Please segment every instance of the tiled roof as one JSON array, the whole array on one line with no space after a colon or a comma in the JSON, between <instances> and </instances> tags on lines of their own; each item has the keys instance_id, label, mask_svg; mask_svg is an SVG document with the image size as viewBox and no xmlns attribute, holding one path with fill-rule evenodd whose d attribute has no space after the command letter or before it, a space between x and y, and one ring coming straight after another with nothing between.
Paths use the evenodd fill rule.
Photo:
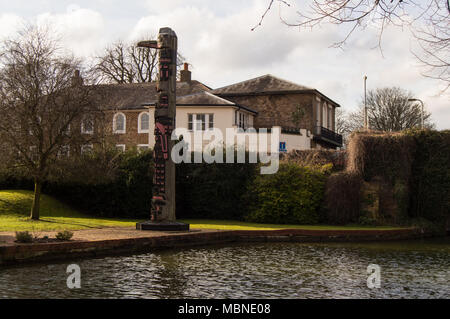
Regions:
<instances>
[{"instance_id":1,"label":"tiled roof","mask_svg":"<svg viewBox=\"0 0 450 319\"><path fill-rule=\"evenodd\" d=\"M230 94L230 95L234 94L263 93L261 92L294 91L311 90L313 89L300 85L296 84L292 82L281 79L269 74L262 76L220 88L213 90L212 93L222 95Z\"/></svg>"},{"instance_id":2,"label":"tiled roof","mask_svg":"<svg viewBox=\"0 0 450 319\"><path fill-rule=\"evenodd\" d=\"M226 106L233 107L246 110L253 113L257 114L257 111L247 107L228 100L215 95L207 91L196 93L183 96L177 96L177 106L190 106L197 107L195 106L215 107ZM148 103L147 105L153 105L156 103L153 101L152 103Z\"/></svg>"},{"instance_id":3,"label":"tiled roof","mask_svg":"<svg viewBox=\"0 0 450 319\"><path fill-rule=\"evenodd\" d=\"M156 85L155 81L150 83L117 84L99 85L95 88L95 92L101 102L103 108L108 109L142 109L144 104L148 104L155 101L157 92L156 91ZM185 82L177 82L177 96L183 96L211 90L210 88L198 81L193 80L189 83Z\"/></svg>"}]
</instances>

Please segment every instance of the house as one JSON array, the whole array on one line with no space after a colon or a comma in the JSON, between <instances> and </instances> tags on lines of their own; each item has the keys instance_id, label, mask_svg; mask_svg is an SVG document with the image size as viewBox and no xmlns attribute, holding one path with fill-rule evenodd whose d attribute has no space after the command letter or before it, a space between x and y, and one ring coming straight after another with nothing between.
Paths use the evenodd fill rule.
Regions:
<instances>
[{"instance_id":1,"label":"house","mask_svg":"<svg viewBox=\"0 0 450 319\"><path fill-rule=\"evenodd\" d=\"M327 148L335 149L342 146L342 136L335 133L335 110L339 105L316 89L308 88L270 75L266 75L213 90L199 81L191 80L191 74L186 65L181 72L180 81L177 82L177 95L176 128L185 128L192 132L205 131L217 128L224 132L229 128L255 129L280 127L280 151L290 151L296 149ZM116 146L123 150L135 147L142 149L152 148L154 144L154 112L156 96L156 83L141 83L137 84L124 84L100 85L96 89L103 98L101 103L106 110L106 125L111 128ZM293 113L300 110L301 115L296 122L293 117Z\"/></svg>"},{"instance_id":2,"label":"house","mask_svg":"<svg viewBox=\"0 0 450 319\"><path fill-rule=\"evenodd\" d=\"M259 112L254 124L254 128L281 126L283 132L290 135L297 133L299 128L305 129L312 133L313 137L311 144L311 148L334 148L342 147L342 136L335 133L335 109L341 106L317 90L296 84L276 77L269 74L263 76L241 82L220 88L212 91L216 95L249 107ZM302 111L302 116L299 123L294 123L292 114L300 109Z\"/></svg>"}]
</instances>

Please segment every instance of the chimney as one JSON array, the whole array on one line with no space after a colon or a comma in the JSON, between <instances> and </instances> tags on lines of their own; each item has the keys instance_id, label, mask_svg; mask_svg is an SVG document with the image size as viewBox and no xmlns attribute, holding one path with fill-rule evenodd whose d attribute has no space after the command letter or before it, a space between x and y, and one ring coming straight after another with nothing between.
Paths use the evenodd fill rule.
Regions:
<instances>
[{"instance_id":1,"label":"chimney","mask_svg":"<svg viewBox=\"0 0 450 319\"><path fill-rule=\"evenodd\" d=\"M83 79L80 74L80 72L79 70L75 70L74 75L72 78L72 86L79 86L83 85Z\"/></svg>"},{"instance_id":2,"label":"chimney","mask_svg":"<svg viewBox=\"0 0 450 319\"><path fill-rule=\"evenodd\" d=\"M190 83L191 81L191 71L189 71L189 65L188 63L184 63L184 69L180 71L180 82L185 82Z\"/></svg>"}]
</instances>

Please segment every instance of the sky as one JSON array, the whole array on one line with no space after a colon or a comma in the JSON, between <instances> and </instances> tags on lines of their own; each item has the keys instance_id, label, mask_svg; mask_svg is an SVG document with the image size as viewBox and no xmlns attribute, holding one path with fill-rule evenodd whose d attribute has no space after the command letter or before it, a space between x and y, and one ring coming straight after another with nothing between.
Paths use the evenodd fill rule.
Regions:
<instances>
[{"instance_id":1,"label":"sky","mask_svg":"<svg viewBox=\"0 0 450 319\"><path fill-rule=\"evenodd\" d=\"M415 97L423 100L438 129L450 129L450 92L442 93L442 86L438 81L421 76L423 70L411 53L414 43L408 31L393 27L386 29L383 35L381 49L377 47L378 40L376 26L368 25L364 30L354 33L343 48L332 48L332 44L345 38L345 28L333 25L324 25L311 29L300 29L281 24L280 16L291 21L297 20L296 11L301 0L290 0L291 8L279 4L275 5L255 31L251 31L267 8L268 0L94 0L67 1L63 0L0 0L0 39L12 37L27 23L36 23L40 25L49 25L59 33L65 46L77 56L90 59L101 54L104 47L118 40L135 42L139 40L154 38L161 27L170 27L177 33L179 51L191 65L192 77L213 88L217 88L263 75L270 74L303 85L317 89L341 105L344 111L356 111L364 93L364 74L367 78L367 90L385 87L397 86L412 92Z\"/></svg>"}]
</instances>

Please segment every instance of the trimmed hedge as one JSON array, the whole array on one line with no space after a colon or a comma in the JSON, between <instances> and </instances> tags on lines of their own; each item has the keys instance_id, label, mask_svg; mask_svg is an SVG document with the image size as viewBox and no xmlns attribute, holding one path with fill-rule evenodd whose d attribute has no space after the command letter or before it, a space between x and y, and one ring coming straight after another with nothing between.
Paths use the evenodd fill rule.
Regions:
<instances>
[{"instance_id":1,"label":"trimmed hedge","mask_svg":"<svg viewBox=\"0 0 450 319\"><path fill-rule=\"evenodd\" d=\"M224 219L231 219L242 220L245 214L246 204L243 196L246 192L247 185L251 183L257 173L257 164L190 164L182 163L176 166L176 208L177 218L201 218Z\"/></svg>"},{"instance_id":2,"label":"trimmed hedge","mask_svg":"<svg viewBox=\"0 0 450 319\"><path fill-rule=\"evenodd\" d=\"M410 204L410 217L424 218L434 222L444 222L449 218L450 212L450 130L438 131L425 130L420 131L416 130L407 131L408 135L413 137L416 145L416 150L412 167L412 176Z\"/></svg>"},{"instance_id":3,"label":"trimmed hedge","mask_svg":"<svg viewBox=\"0 0 450 319\"><path fill-rule=\"evenodd\" d=\"M320 210L324 197L326 174L320 170L303 167L293 163L281 163L278 173L271 175L258 175L249 186L247 195L249 212L246 216L246 221L266 223L293 224L316 224L321 221Z\"/></svg>"},{"instance_id":4,"label":"trimmed hedge","mask_svg":"<svg viewBox=\"0 0 450 319\"><path fill-rule=\"evenodd\" d=\"M341 172L332 175L327 179L325 197L325 203L327 215L327 222L333 224L341 224L358 223L360 220L360 216L362 196L361 192L362 180L359 175L347 172Z\"/></svg>"}]
</instances>

